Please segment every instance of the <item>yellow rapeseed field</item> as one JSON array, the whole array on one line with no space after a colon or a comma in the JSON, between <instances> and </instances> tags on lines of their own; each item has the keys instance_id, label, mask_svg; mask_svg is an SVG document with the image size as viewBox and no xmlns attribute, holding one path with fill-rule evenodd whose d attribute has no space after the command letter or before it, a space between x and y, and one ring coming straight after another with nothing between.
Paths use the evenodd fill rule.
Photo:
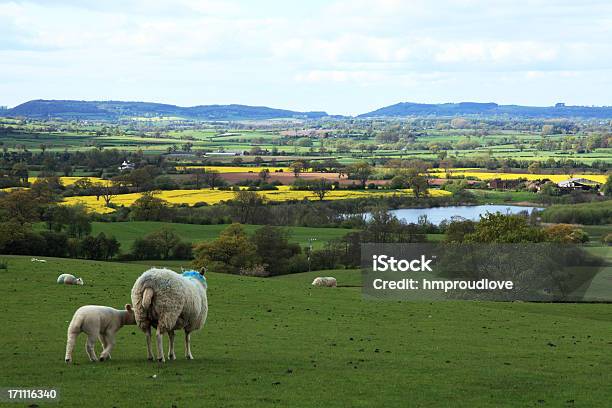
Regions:
<instances>
[{"instance_id":1,"label":"yellow rapeseed field","mask_svg":"<svg viewBox=\"0 0 612 408\"><path fill-rule=\"evenodd\" d=\"M263 170L267 169L271 172L287 172L291 173L292 169L288 167L256 166L258 167L234 166L177 166L176 169L178 171L184 171L192 169L204 169L210 171L216 171L220 173L238 173L249 172L258 173Z\"/></svg>"},{"instance_id":2,"label":"yellow rapeseed field","mask_svg":"<svg viewBox=\"0 0 612 408\"><path fill-rule=\"evenodd\" d=\"M90 181L95 184L105 182L106 180L96 177L81 177L69 176L71 177L61 176L63 177L59 177L60 181L64 186L68 186L73 184L78 180L87 178ZM28 181L31 183L35 182L37 179L37 177L29 177Z\"/></svg>"},{"instance_id":3,"label":"yellow rapeseed field","mask_svg":"<svg viewBox=\"0 0 612 408\"><path fill-rule=\"evenodd\" d=\"M159 192L156 196L165 200L172 204L184 204L191 205L204 202L208 204L214 204L234 198L234 191L206 189L195 190L171 190ZM412 194L410 189L404 190L375 190L371 191L347 190L330 191L325 197L326 200L332 200L400 194ZM287 186L279 186L279 190L257 192L270 201L283 201L309 199L307 200L318 200L312 192L292 190ZM76 196L65 198L64 203L70 205L83 204L91 211L102 213L109 213L115 211L105 206L105 202L101 197L98 201L95 196ZM129 206L140 197L141 193L120 194L111 200L113 204L119 206ZM440 190L429 190L430 195L435 196L451 195L451 193Z\"/></svg>"},{"instance_id":4,"label":"yellow rapeseed field","mask_svg":"<svg viewBox=\"0 0 612 408\"><path fill-rule=\"evenodd\" d=\"M481 180L502 179L516 179L523 178L529 180L549 179L552 181L557 183L561 181L566 180L572 177L583 178L601 183L605 183L608 175L602 174L575 174L571 175L565 174L541 174L519 173L488 172L480 171L457 169L449 169L451 176L457 176L462 175L466 177L474 177ZM445 178L446 176L444 169L433 169L429 171L432 175Z\"/></svg>"}]
</instances>

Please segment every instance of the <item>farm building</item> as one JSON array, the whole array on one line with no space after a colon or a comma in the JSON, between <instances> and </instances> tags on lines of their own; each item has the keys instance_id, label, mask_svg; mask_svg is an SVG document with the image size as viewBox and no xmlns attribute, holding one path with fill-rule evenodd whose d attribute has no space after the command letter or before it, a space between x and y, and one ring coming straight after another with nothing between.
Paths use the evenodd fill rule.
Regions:
<instances>
[{"instance_id":1,"label":"farm building","mask_svg":"<svg viewBox=\"0 0 612 408\"><path fill-rule=\"evenodd\" d=\"M216 152L207 152L206 151L205 156L217 156L221 157L226 156L238 156L242 155L242 153L238 151L224 151L222 152L218 151Z\"/></svg>"},{"instance_id":2,"label":"farm building","mask_svg":"<svg viewBox=\"0 0 612 408\"><path fill-rule=\"evenodd\" d=\"M132 163L124 160L123 163L117 168L121 171L133 170L135 167L136 166Z\"/></svg>"},{"instance_id":3,"label":"farm building","mask_svg":"<svg viewBox=\"0 0 612 408\"><path fill-rule=\"evenodd\" d=\"M593 190L598 190L601 185L602 184L588 179L582 178L571 178L560 182L559 181L558 186L563 189L574 190L582 190L586 191Z\"/></svg>"},{"instance_id":4,"label":"farm building","mask_svg":"<svg viewBox=\"0 0 612 408\"><path fill-rule=\"evenodd\" d=\"M539 192L544 184L551 182L551 180L547 178L544 178L546 179L529 181L526 184L526 189L529 191L535 192Z\"/></svg>"},{"instance_id":5,"label":"farm building","mask_svg":"<svg viewBox=\"0 0 612 408\"><path fill-rule=\"evenodd\" d=\"M503 179L497 178L491 180L487 183L489 188L496 189L514 189L518 187L522 182L524 180L516 179Z\"/></svg>"}]
</instances>

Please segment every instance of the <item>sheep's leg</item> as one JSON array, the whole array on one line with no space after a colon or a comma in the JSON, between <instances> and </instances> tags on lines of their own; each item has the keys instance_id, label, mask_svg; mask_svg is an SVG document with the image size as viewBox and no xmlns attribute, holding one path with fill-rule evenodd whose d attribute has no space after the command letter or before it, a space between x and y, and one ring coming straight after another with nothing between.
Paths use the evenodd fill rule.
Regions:
<instances>
[{"instance_id":1,"label":"sheep's leg","mask_svg":"<svg viewBox=\"0 0 612 408\"><path fill-rule=\"evenodd\" d=\"M92 333L93 334L88 334L87 340L86 343L86 351L89 357L90 361L98 361L97 357L95 353L95 344L97 339L96 335Z\"/></svg>"},{"instance_id":2,"label":"sheep's leg","mask_svg":"<svg viewBox=\"0 0 612 408\"><path fill-rule=\"evenodd\" d=\"M153 360L152 346L151 341L151 326L148 326L145 332L146 336L147 352L147 359L151 361Z\"/></svg>"},{"instance_id":3,"label":"sheep's leg","mask_svg":"<svg viewBox=\"0 0 612 408\"><path fill-rule=\"evenodd\" d=\"M110 354L115 344L115 341L114 336L107 334L101 336L104 347L103 351L101 352L100 359L102 361L106 360L111 358L111 354Z\"/></svg>"},{"instance_id":4,"label":"sheep's leg","mask_svg":"<svg viewBox=\"0 0 612 408\"><path fill-rule=\"evenodd\" d=\"M190 332L186 330L185 333L185 357L190 360L194 359L193 358L193 356L191 352L190 336Z\"/></svg>"},{"instance_id":5,"label":"sheep's leg","mask_svg":"<svg viewBox=\"0 0 612 408\"><path fill-rule=\"evenodd\" d=\"M168 332L169 342L168 360L176 360L175 350L174 345L175 347L175 332L172 330Z\"/></svg>"},{"instance_id":6,"label":"sheep's leg","mask_svg":"<svg viewBox=\"0 0 612 408\"><path fill-rule=\"evenodd\" d=\"M158 325L156 333L157 356L158 361L161 362L165 362L165 358L163 348L163 335L160 324Z\"/></svg>"},{"instance_id":7,"label":"sheep's leg","mask_svg":"<svg viewBox=\"0 0 612 408\"><path fill-rule=\"evenodd\" d=\"M68 363L72 361L72 355L75 345L76 340L78 336L79 332L68 332L66 349L65 360Z\"/></svg>"}]
</instances>

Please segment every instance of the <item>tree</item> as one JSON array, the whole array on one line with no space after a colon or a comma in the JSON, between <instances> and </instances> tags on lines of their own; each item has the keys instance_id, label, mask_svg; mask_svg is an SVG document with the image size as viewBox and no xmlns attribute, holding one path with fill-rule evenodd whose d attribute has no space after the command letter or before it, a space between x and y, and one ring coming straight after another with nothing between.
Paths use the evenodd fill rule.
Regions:
<instances>
[{"instance_id":1,"label":"tree","mask_svg":"<svg viewBox=\"0 0 612 408\"><path fill-rule=\"evenodd\" d=\"M304 162L302 161L295 161L290 164L290 168L292 169L294 176L295 177L297 178L304 169Z\"/></svg>"},{"instance_id":2,"label":"tree","mask_svg":"<svg viewBox=\"0 0 612 408\"><path fill-rule=\"evenodd\" d=\"M65 230L70 237L76 237L80 238L87 235L91 232L91 220L84 206L80 205L71 206L63 205L51 205L46 210L43 216L44 221L46 222L47 226L50 231L60 232Z\"/></svg>"},{"instance_id":3,"label":"tree","mask_svg":"<svg viewBox=\"0 0 612 408\"><path fill-rule=\"evenodd\" d=\"M203 168L197 167L192 169L193 178L196 188L197 189L201 189L200 188L205 176L205 169Z\"/></svg>"},{"instance_id":4,"label":"tree","mask_svg":"<svg viewBox=\"0 0 612 408\"><path fill-rule=\"evenodd\" d=\"M204 174L204 179L206 183L209 187L213 189L221 184L221 177L219 172L215 170L207 170Z\"/></svg>"},{"instance_id":5,"label":"tree","mask_svg":"<svg viewBox=\"0 0 612 408\"><path fill-rule=\"evenodd\" d=\"M30 191L37 200L42 203L50 203L57 200L59 195L63 189L63 185L61 183L59 177L51 176L52 177L37 178L33 184L32 182Z\"/></svg>"},{"instance_id":6,"label":"tree","mask_svg":"<svg viewBox=\"0 0 612 408\"><path fill-rule=\"evenodd\" d=\"M400 220L394 215L384 209L379 208L372 211L367 224L361 235L361 242L394 243L426 242L426 236L419 231L419 227L414 224L408 224Z\"/></svg>"},{"instance_id":7,"label":"tree","mask_svg":"<svg viewBox=\"0 0 612 408\"><path fill-rule=\"evenodd\" d=\"M604 185L602 186L602 190L603 194L607 197L612 197L612 175L608 175L608 176Z\"/></svg>"},{"instance_id":8,"label":"tree","mask_svg":"<svg viewBox=\"0 0 612 408\"><path fill-rule=\"evenodd\" d=\"M415 197L415 199L428 194L428 187L429 187L427 179L423 176L417 173L414 173L408 176L408 182L409 186L412 190Z\"/></svg>"},{"instance_id":9,"label":"tree","mask_svg":"<svg viewBox=\"0 0 612 408\"><path fill-rule=\"evenodd\" d=\"M465 235L465 242L474 243L518 243L541 242L545 240L545 235L540 229L530 226L526 218L519 215L506 215L499 213L487 213L487 215L481 217L480 221L476 224L474 232L469 234Z\"/></svg>"},{"instance_id":10,"label":"tree","mask_svg":"<svg viewBox=\"0 0 612 408\"><path fill-rule=\"evenodd\" d=\"M365 189L368 179L372 175L373 171L372 167L366 162L362 161L349 165L347 169L347 173L349 178L359 180L361 184L361 187Z\"/></svg>"},{"instance_id":11,"label":"tree","mask_svg":"<svg viewBox=\"0 0 612 408\"><path fill-rule=\"evenodd\" d=\"M76 180L73 185L73 188L79 190L83 191L91 189L95 186L94 185L89 178L83 178Z\"/></svg>"},{"instance_id":12,"label":"tree","mask_svg":"<svg viewBox=\"0 0 612 408\"><path fill-rule=\"evenodd\" d=\"M260 260L257 254L257 248L249 239L241 224L232 224L225 229L216 240L201 243L197 245L194 250L195 255L194 266L198 268L205 267L218 272L238 274L242 268L249 268L259 263Z\"/></svg>"},{"instance_id":13,"label":"tree","mask_svg":"<svg viewBox=\"0 0 612 408\"><path fill-rule=\"evenodd\" d=\"M119 252L120 244L114 236L108 237L102 232L96 237L96 242L99 248L99 259L108 260L115 256Z\"/></svg>"},{"instance_id":14,"label":"tree","mask_svg":"<svg viewBox=\"0 0 612 408\"><path fill-rule=\"evenodd\" d=\"M168 212L169 205L168 201L155 196L152 192L146 192L132 204L130 208L133 219L141 221L159 221L166 220L169 215L169 210Z\"/></svg>"},{"instance_id":15,"label":"tree","mask_svg":"<svg viewBox=\"0 0 612 408\"><path fill-rule=\"evenodd\" d=\"M164 227L147 235L145 238L146 239L154 244L157 249L162 259L168 259L173 248L181 242L180 238L173 229Z\"/></svg>"},{"instance_id":16,"label":"tree","mask_svg":"<svg viewBox=\"0 0 612 408\"><path fill-rule=\"evenodd\" d=\"M251 239L256 249L257 254L260 258L267 271L272 275L280 274L286 271L289 260L296 255L301 254L301 247L296 243L290 243L288 230L271 226L265 226L255 231Z\"/></svg>"},{"instance_id":17,"label":"tree","mask_svg":"<svg viewBox=\"0 0 612 408\"><path fill-rule=\"evenodd\" d=\"M23 163L16 163L12 168L11 172L12 176L17 177L22 184L27 184L28 182L29 175L28 171L28 167Z\"/></svg>"},{"instance_id":18,"label":"tree","mask_svg":"<svg viewBox=\"0 0 612 408\"><path fill-rule=\"evenodd\" d=\"M548 124L542 126L542 130L541 131L542 135L549 135L553 134L555 129L554 125Z\"/></svg>"},{"instance_id":19,"label":"tree","mask_svg":"<svg viewBox=\"0 0 612 408\"><path fill-rule=\"evenodd\" d=\"M1 198L0 199L0 208L2 219L9 221L13 221L23 225L27 223L33 223L39 219L39 206L32 193L26 190L17 190L9 193Z\"/></svg>"},{"instance_id":20,"label":"tree","mask_svg":"<svg viewBox=\"0 0 612 408\"><path fill-rule=\"evenodd\" d=\"M573 225L567 224L556 224L545 227L543 230L547 241L566 244L571 243L578 244L588 242L589 238L588 234L583 230Z\"/></svg>"},{"instance_id":21,"label":"tree","mask_svg":"<svg viewBox=\"0 0 612 408\"><path fill-rule=\"evenodd\" d=\"M451 123L451 127L458 129L462 129L467 127L469 126L469 122L465 119L461 118L458 117L451 120L450 125Z\"/></svg>"},{"instance_id":22,"label":"tree","mask_svg":"<svg viewBox=\"0 0 612 408\"><path fill-rule=\"evenodd\" d=\"M475 232L475 223L470 220L457 220L449 223L445 230L445 241L448 242L460 243L464 241L464 237Z\"/></svg>"},{"instance_id":23,"label":"tree","mask_svg":"<svg viewBox=\"0 0 612 408\"><path fill-rule=\"evenodd\" d=\"M320 201L323 201L328 192L331 191L332 187L331 183L326 180L325 178L322 178L312 184L311 189L314 195L319 198Z\"/></svg>"},{"instance_id":24,"label":"tree","mask_svg":"<svg viewBox=\"0 0 612 408\"><path fill-rule=\"evenodd\" d=\"M270 178L270 173L269 169L265 168L266 169L262 169L259 173L259 177L263 183L267 183L267 182Z\"/></svg>"},{"instance_id":25,"label":"tree","mask_svg":"<svg viewBox=\"0 0 612 408\"><path fill-rule=\"evenodd\" d=\"M539 173L540 169L540 163L537 161L533 161L528 167L528 171L532 174L536 174Z\"/></svg>"},{"instance_id":26,"label":"tree","mask_svg":"<svg viewBox=\"0 0 612 408\"><path fill-rule=\"evenodd\" d=\"M392 189L404 189L409 187L409 181L407 176L403 174L398 174L392 178L388 186Z\"/></svg>"},{"instance_id":27,"label":"tree","mask_svg":"<svg viewBox=\"0 0 612 408\"><path fill-rule=\"evenodd\" d=\"M117 195L117 189L116 185L112 182L108 182L104 183L99 186L100 195L103 197L106 207L110 207L111 202Z\"/></svg>"},{"instance_id":28,"label":"tree","mask_svg":"<svg viewBox=\"0 0 612 408\"><path fill-rule=\"evenodd\" d=\"M240 190L235 193L234 199L230 201L230 205L235 209L235 216L237 216L241 223L255 223L256 216L262 206L264 205L265 201L263 197L253 191Z\"/></svg>"},{"instance_id":29,"label":"tree","mask_svg":"<svg viewBox=\"0 0 612 408\"><path fill-rule=\"evenodd\" d=\"M155 242L149 240L144 238L137 238L133 243L131 249L131 254L135 259L142 260L151 259L155 259L159 258L159 254L158 249Z\"/></svg>"},{"instance_id":30,"label":"tree","mask_svg":"<svg viewBox=\"0 0 612 408\"><path fill-rule=\"evenodd\" d=\"M127 176L125 180L141 191L149 190L154 186L153 181L159 173L159 171L156 167L149 165L143 167L132 170Z\"/></svg>"}]
</instances>

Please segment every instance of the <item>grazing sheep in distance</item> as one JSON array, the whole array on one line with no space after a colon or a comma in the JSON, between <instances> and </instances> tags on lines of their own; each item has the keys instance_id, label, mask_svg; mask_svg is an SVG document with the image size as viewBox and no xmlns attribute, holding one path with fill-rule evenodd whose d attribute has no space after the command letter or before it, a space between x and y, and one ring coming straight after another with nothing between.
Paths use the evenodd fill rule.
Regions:
<instances>
[{"instance_id":1,"label":"grazing sheep in distance","mask_svg":"<svg viewBox=\"0 0 612 408\"><path fill-rule=\"evenodd\" d=\"M337 280L333 277L318 277L313 280L312 285L318 287L336 287L337 285Z\"/></svg>"},{"instance_id":2,"label":"grazing sheep in distance","mask_svg":"<svg viewBox=\"0 0 612 408\"><path fill-rule=\"evenodd\" d=\"M118 310L110 307L90 305L80 307L75 313L68 327L65 360L68 363L72 361L72 355L76 339L81 332L87 333L86 351L90 361L98 361L94 350L96 339L100 339L103 349L100 355L100 361L111 358L111 352L115 344L115 334L123 325L135 325L134 313L130 304L125 304L125 310Z\"/></svg>"},{"instance_id":3,"label":"grazing sheep in distance","mask_svg":"<svg viewBox=\"0 0 612 408\"><path fill-rule=\"evenodd\" d=\"M84 283L82 279L83 278L77 278L73 275L69 274L61 274L57 279L57 283L59 284L74 285L83 285Z\"/></svg>"},{"instance_id":4,"label":"grazing sheep in distance","mask_svg":"<svg viewBox=\"0 0 612 408\"><path fill-rule=\"evenodd\" d=\"M47 261L43 259L33 258L31 258L31 262L35 262L46 263Z\"/></svg>"},{"instance_id":5,"label":"grazing sheep in distance","mask_svg":"<svg viewBox=\"0 0 612 408\"><path fill-rule=\"evenodd\" d=\"M131 296L137 324L146 334L148 360L153 360L151 345L151 327L157 327L156 335L157 357L160 362L165 362L163 347L163 334L168 332L169 342L168 359L176 359L174 348L174 331L182 329L185 331L185 355L187 359L193 359L190 346L190 336L192 332L201 328L206 320L208 311L207 294L207 283L204 274L205 268L201 272L189 271L179 274L171 270L152 268L143 273L136 281L131 292Z\"/></svg>"}]
</instances>

